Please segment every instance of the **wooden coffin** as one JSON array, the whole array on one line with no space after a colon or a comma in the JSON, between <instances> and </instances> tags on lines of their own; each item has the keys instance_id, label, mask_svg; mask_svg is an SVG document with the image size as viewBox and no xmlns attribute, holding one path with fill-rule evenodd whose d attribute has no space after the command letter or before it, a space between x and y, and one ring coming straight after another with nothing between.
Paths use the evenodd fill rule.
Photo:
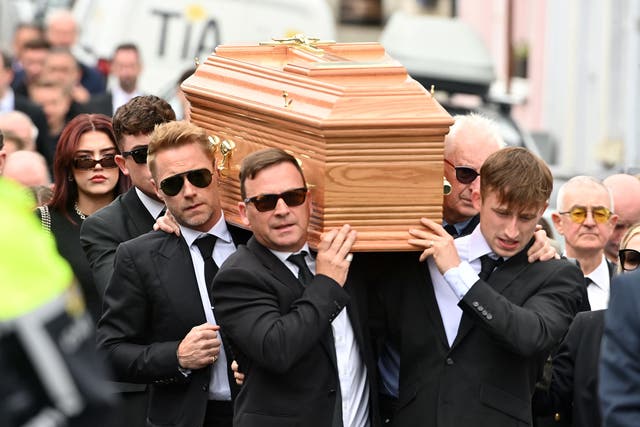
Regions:
<instances>
[{"instance_id":1,"label":"wooden coffin","mask_svg":"<svg viewBox=\"0 0 640 427\"><path fill-rule=\"evenodd\" d=\"M416 250L407 243L409 228L417 226L422 215L441 222L443 189L443 139L453 121L449 115L422 86L409 77L405 68L388 56L379 43L332 43L299 37L256 45L220 45L181 86L191 105L191 121L206 129L219 145L218 163L222 176L220 181L222 206L228 220L242 226L236 209L240 196L238 173L241 160L249 153L267 147L279 147L299 158L311 189L314 205L310 228L310 246L315 247L323 231L348 223L359 232L354 251L401 251Z\"/></svg>"}]
</instances>

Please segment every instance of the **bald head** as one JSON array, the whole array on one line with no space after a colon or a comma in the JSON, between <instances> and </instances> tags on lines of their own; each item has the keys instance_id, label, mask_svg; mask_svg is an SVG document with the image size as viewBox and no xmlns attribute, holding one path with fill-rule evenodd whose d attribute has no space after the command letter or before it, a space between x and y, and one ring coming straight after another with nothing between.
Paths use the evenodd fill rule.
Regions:
<instances>
[{"instance_id":1,"label":"bald head","mask_svg":"<svg viewBox=\"0 0 640 427\"><path fill-rule=\"evenodd\" d=\"M49 186L51 182L45 158L38 152L21 150L8 155L5 162L4 173L4 177L11 179L27 187L42 185Z\"/></svg>"},{"instance_id":2,"label":"bald head","mask_svg":"<svg viewBox=\"0 0 640 427\"><path fill-rule=\"evenodd\" d=\"M444 168L445 176L452 186L452 190L450 194L444 197L443 212L445 221L450 224L454 224L466 221L478 213L471 203L471 192L479 189L480 178L476 178L473 182L465 184L457 180L455 167L468 167L478 172L487 158L505 145L496 124L488 118L475 114L468 115L459 115L454 117L455 122L450 129L449 134L445 137L444 156L446 163Z\"/></svg>"},{"instance_id":3,"label":"bald head","mask_svg":"<svg viewBox=\"0 0 640 427\"><path fill-rule=\"evenodd\" d=\"M614 231L608 241L605 250L608 259L617 263L619 246L622 237L633 224L640 222L640 180L633 175L623 174L616 174L608 177L603 181L604 185L610 190L614 201L614 210L618 217L618 221Z\"/></svg>"},{"instance_id":4,"label":"bald head","mask_svg":"<svg viewBox=\"0 0 640 427\"><path fill-rule=\"evenodd\" d=\"M71 48L75 44L77 37L77 26L76 21L72 13L67 10L62 9L53 11L49 14L46 20L45 36L47 40L51 45L53 47Z\"/></svg>"},{"instance_id":5,"label":"bald head","mask_svg":"<svg viewBox=\"0 0 640 427\"><path fill-rule=\"evenodd\" d=\"M0 114L0 129L10 132L16 135L20 140L24 141L26 150L34 151L36 148L36 139L38 135L38 130L30 118L25 113L18 111L12 111Z\"/></svg>"}]
</instances>

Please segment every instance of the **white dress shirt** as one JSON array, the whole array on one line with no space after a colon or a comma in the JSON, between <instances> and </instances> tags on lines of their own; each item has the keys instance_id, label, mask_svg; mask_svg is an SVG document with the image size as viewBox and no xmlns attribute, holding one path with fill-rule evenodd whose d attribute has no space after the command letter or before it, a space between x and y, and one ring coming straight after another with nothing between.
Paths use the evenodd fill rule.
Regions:
<instances>
[{"instance_id":1,"label":"white dress shirt","mask_svg":"<svg viewBox=\"0 0 640 427\"><path fill-rule=\"evenodd\" d=\"M136 193L138 197L143 205L154 219L157 219L159 215L165 207L163 203L151 198L136 187L134 187Z\"/></svg>"},{"instance_id":2,"label":"white dress shirt","mask_svg":"<svg viewBox=\"0 0 640 427\"><path fill-rule=\"evenodd\" d=\"M605 256L603 255L602 260L596 269L584 277L589 278L593 283L589 284L587 287L588 300L592 310L606 309L608 306L610 290L610 281L609 270Z\"/></svg>"},{"instance_id":3,"label":"white dress shirt","mask_svg":"<svg viewBox=\"0 0 640 427\"><path fill-rule=\"evenodd\" d=\"M476 228L472 233L454 240L461 262L459 266L449 269L443 276L439 271L432 257L427 258L428 265L433 287L449 345L453 344L459 328L462 312L458 304L473 284L479 280L479 273L481 269L480 256L493 253L481 232L480 226Z\"/></svg>"},{"instance_id":4,"label":"white dress shirt","mask_svg":"<svg viewBox=\"0 0 640 427\"><path fill-rule=\"evenodd\" d=\"M180 225L181 234L189 247L196 277L202 305L204 310L207 322L213 325L217 325L214 314L214 302L210 301L207 284L205 278L204 261L198 247L194 244L195 240L205 234ZM209 400L231 400L231 396L227 369L228 363L223 345L221 346L217 361L213 364L212 375L210 382L209 395ZM223 214L220 219L208 233L217 237L213 253L213 258L218 268L234 252L236 248L233 242L232 237L228 229Z\"/></svg>"},{"instance_id":5,"label":"white dress shirt","mask_svg":"<svg viewBox=\"0 0 640 427\"><path fill-rule=\"evenodd\" d=\"M332 322L332 326L342 401L342 418L344 427L366 427L370 425L369 416L369 391L366 367L362 361L359 349L351 323L345 306ZM296 277L298 276L298 267L287 259L293 253L274 251L270 251L283 262ZM305 260L311 271L315 276L316 272L315 260L308 254ZM307 243L301 250L310 253Z\"/></svg>"}]
</instances>

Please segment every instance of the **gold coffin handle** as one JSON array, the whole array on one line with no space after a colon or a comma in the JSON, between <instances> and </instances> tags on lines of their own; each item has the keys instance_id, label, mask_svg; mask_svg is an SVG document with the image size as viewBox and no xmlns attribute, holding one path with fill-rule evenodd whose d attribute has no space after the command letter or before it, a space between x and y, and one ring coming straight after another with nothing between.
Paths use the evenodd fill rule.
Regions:
<instances>
[{"instance_id":1,"label":"gold coffin handle","mask_svg":"<svg viewBox=\"0 0 640 427\"><path fill-rule=\"evenodd\" d=\"M222 140L219 146L219 150L222 156L220 163L218 165L218 170L221 176L228 177L231 170L231 159L233 152L236 148L236 144L232 140L226 139Z\"/></svg>"},{"instance_id":2,"label":"gold coffin handle","mask_svg":"<svg viewBox=\"0 0 640 427\"><path fill-rule=\"evenodd\" d=\"M208 138L210 145L210 149L214 152L219 151L221 155L221 159L218 163L217 169L221 176L228 177L231 169L231 158L236 146L235 142L229 139L222 139L216 135L209 135Z\"/></svg>"}]
</instances>

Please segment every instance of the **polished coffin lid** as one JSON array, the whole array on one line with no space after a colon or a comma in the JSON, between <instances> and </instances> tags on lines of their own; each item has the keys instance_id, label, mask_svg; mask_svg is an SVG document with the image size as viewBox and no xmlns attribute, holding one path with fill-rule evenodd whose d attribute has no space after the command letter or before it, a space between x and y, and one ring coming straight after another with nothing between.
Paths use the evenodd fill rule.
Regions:
<instances>
[{"instance_id":1,"label":"polished coffin lid","mask_svg":"<svg viewBox=\"0 0 640 427\"><path fill-rule=\"evenodd\" d=\"M401 251L416 250L407 243L409 228L418 226L421 216L441 222L443 189L443 141L453 120L426 90L409 76L403 66L388 56L379 43L333 43L298 37L256 45L223 45L218 47L183 84L182 88L191 105L191 121L206 129L218 147L216 154L221 175L220 182L221 202L227 220L242 226L237 210L240 194L238 175L241 159L251 152L268 147L282 148L299 159L310 187L314 206L310 224L309 244L315 248L322 232L348 223L359 232L354 251Z\"/></svg>"}]
</instances>

